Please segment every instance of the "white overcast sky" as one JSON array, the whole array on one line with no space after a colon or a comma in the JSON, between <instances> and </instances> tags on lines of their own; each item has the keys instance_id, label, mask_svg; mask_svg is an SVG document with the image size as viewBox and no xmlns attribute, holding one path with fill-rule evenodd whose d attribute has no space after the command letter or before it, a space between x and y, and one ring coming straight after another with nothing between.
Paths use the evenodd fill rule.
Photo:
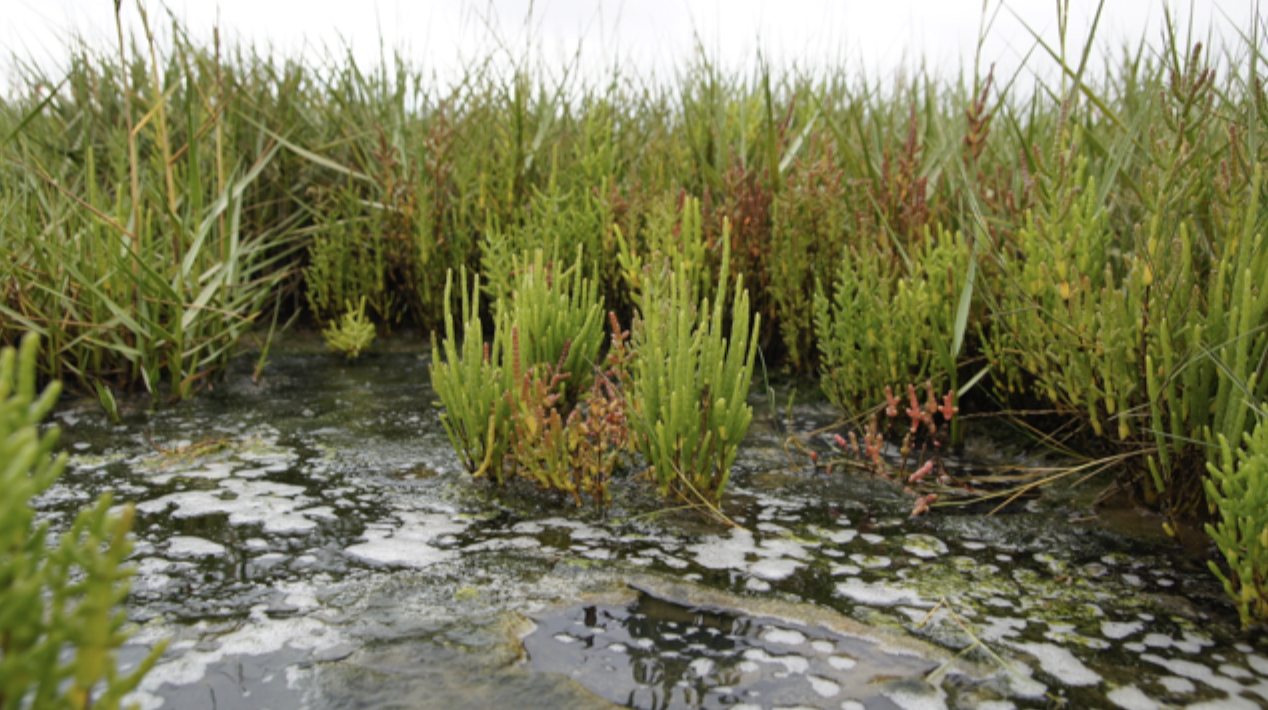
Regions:
<instances>
[{"instance_id":1,"label":"white overcast sky","mask_svg":"<svg viewBox=\"0 0 1268 710\"><path fill-rule=\"evenodd\" d=\"M580 49L586 69L597 74L619 62L623 72L665 77L690 54L698 38L712 59L731 68L754 69L759 50L777 66L794 62L805 67L846 64L876 77L921 64L946 74L971 66L983 13L983 0L173 0L146 3L152 16L163 20L169 7L195 38L208 38L217 24L228 40L272 46L287 53L350 47L360 62L373 63L379 55L380 41L447 79L468 59L487 55L500 42L520 57L532 45L534 57L556 65ZM114 43L113 0L0 0L0 63L12 88L12 56L53 68L64 63L66 38L75 35L107 48ZM1251 31L1261 0L1107 0L1096 44L1102 50L1145 38L1159 47L1164 6L1170 8L1185 30L1190 22L1202 40L1211 32L1228 40ZM1035 44L1025 24L1055 43L1058 0L1006 0L983 49L984 63L998 62L1005 73L1014 69ZM1086 34L1097 4L1095 0L1070 0L1072 46ZM1032 71L1051 69L1051 62L1041 58L1026 65ZM135 0L123 0L125 17L135 21ZM988 0L986 14L995 14L1001 0Z\"/></svg>"}]
</instances>

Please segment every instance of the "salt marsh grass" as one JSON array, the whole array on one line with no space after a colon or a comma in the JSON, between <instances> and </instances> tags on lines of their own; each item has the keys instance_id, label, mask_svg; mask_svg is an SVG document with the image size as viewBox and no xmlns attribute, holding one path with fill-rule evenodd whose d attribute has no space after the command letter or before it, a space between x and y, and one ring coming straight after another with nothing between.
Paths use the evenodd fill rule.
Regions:
<instances>
[{"instance_id":1,"label":"salt marsh grass","mask_svg":"<svg viewBox=\"0 0 1268 710\"><path fill-rule=\"evenodd\" d=\"M472 298L461 322L472 332L515 284L515 263L537 253L584 257L578 271L623 323L639 312L641 268L653 254L687 256L702 293L747 293L767 360L820 379L843 410L874 406L885 383L931 380L940 391L974 382L972 406L1006 412L1022 407L1058 412L1057 428L1027 423L1045 441L1126 456L1119 484L1172 516L1202 515L1224 489L1204 486L1208 462L1221 466L1220 437L1236 446L1254 423L1250 408L1268 395L1268 211L1263 178L1268 112L1261 27L1249 26L1217 56L1170 19L1164 36L1109 52L1068 55L1063 46L1036 39L1028 63L1058 68L1051 82L993 74L986 56L965 80L922 72L889 81L854 74L845 65L811 72L763 65L728 71L697 53L667 82L613 69L606 78L497 53L472 61L460 80L442 85L398 55L371 69L340 55L284 57L258 48L195 42L180 25L162 52L148 33L105 48L71 45L66 76L26 72L23 92L0 102L0 241L0 339L13 344L25 330L42 335L41 371L89 392L100 385L183 398L209 383L271 304L287 302L324 326L362 299L379 326L444 327L447 273L479 272L486 299ZM470 421L468 463L481 467L488 425ZM739 300L712 304L723 320L740 314Z\"/></svg>"}]
</instances>

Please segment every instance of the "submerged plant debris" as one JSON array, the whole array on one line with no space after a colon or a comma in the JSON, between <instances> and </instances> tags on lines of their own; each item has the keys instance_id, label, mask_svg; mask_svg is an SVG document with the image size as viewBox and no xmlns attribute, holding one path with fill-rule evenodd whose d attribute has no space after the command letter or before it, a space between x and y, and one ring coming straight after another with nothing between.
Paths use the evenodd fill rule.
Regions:
<instances>
[{"instance_id":1,"label":"submerged plant debris","mask_svg":"<svg viewBox=\"0 0 1268 710\"><path fill-rule=\"evenodd\" d=\"M754 399L757 418L741 449L723 509L741 528L730 528L693 514L660 511L645 485L617 477L606 514L515 484L501 490L465 474L435 414L425 358L411 353L368 354L352 366L328 355L282 352L258 386L242 363L207 397L152 414L123 408L122 425L108 422L95 402L68 402L54 416L72 457L68 474L35 504L39 515L63 530L82 502L106 490L137 505L136 580L127 611L140 630L125 658L143 658L146 644L171 637L169 649L132 699L144 708L535 707L1041 708L1060 701L1077 708L1268 708L1268 640L1241 633L1236 613L1202 563L1169 545L1126 537L1099 524L1079 498L1057 492L994 516L945 511L910 519L910 498L886 480L791 465L782 447L784 433L814 431L834 418L828 404L795 405L772 420L769 407Z\"/></svg>"}]
</instances>

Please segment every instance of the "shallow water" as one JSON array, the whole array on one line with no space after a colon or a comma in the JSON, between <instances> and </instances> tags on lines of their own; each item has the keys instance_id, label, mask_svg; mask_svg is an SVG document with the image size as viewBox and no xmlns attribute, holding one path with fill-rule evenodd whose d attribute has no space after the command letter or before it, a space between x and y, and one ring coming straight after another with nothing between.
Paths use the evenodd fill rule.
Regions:
<instances>
[{"instance_id":1,"label":"shallow water","mask_svg":"<svg viewBox=\"0 0 1268 710\"><path fill-rule=\"evenodd\" d=\"M1241 635L1230 607L1204 565L1162 541L1131 539L1102 526L1072 494L1052 494L1006 516L948 513L909 519L911 500L887 482L790 466L771 418L759 415L741 453L724 506L741 530L680 513L660 514L642 485L618 480L614 507L604 513L517 486L499 490L463 474L437 418L425 357L406 352L370 355L351 365L322 352L275 355L260 386L253 385L244 360L215 391L175 408L127 414L123 426L109 426L94 402L68 400L54 415L73 460L69 472L37 504L57 528L91 497L107 490L137 505L137 577L127 611L140 630L125 658L139 659L145 644L172 638L167 654L133 699L146 708L559 708L802 707L833 708L1052 707L1268 707L1268 641ZM797 405L777 428L808 432L832 420L827 405Z\"/></svg>"}]
</instances>

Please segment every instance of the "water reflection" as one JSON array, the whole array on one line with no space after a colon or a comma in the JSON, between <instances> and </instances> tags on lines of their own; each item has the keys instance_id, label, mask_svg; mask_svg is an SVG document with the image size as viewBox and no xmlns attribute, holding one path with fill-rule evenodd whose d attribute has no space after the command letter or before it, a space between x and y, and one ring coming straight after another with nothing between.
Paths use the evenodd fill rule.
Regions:
<instances>
[{"instance_id":1,"label":"water reflection","mask_svg":"<svg viewBox=\"0 0 1268 710\"><path fill-rule=\"evenodd\" d=\"M643 593L626 607L598 604L576 608L540 619L537 631L524 641L534 669L568 675L607 700L641 710L669 710L675 708L729 708L741 705L793 704L816 707L840 707L843 700L870 698L869 683L881 677L907 677L927 672L932 666L927 660L883 654L868 642L770 619L758 619L712 609L692 608Z\"/></svg>"}]
</instances>

